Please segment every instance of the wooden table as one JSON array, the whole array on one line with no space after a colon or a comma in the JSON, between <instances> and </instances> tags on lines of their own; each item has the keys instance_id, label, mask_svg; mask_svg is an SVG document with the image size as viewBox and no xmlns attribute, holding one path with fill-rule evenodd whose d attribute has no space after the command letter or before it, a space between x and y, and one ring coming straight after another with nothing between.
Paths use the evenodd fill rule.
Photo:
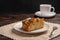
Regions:
<instances>
[{"instance_id":1,"label":"wooden table","mask_svg":"<svg viewBox=\"0 0 60 40\"><path fill-rule=\"evenodd\" d=\"M35 13L20 13L22 14L18 13L12 14L13 13L9 14L11 13L7 14L0 14L0 26L1 26L15 22L22 20L29 17L37 17L33 14ZM56 23L60 24L60 14L55 15L57 16L47 19L46 17L45 21ZM5 36L0 34L0 40L14 40L12 39L11 39ZM60 40L60 35L56 37L51 40Z\"/></svg>"}]
</instances>

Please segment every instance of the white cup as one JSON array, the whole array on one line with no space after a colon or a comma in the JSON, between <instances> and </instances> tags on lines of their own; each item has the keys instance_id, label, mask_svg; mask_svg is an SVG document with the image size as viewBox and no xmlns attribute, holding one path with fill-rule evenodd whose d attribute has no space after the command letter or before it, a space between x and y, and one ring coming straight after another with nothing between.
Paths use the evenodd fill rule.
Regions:
<instances>
[{"instance_id":1,"label":"white cup","mask_svg":"<svg viewBox=\"0 0 60 40\"><path fill-rule=\"evenodd\" d=\"M53 9L52 12L56 11L54 10L56 9L49 4L41 4L40 7L40 11L44 13L49 12L51 12L51 9Z\"/></svg>"}]
</instances>

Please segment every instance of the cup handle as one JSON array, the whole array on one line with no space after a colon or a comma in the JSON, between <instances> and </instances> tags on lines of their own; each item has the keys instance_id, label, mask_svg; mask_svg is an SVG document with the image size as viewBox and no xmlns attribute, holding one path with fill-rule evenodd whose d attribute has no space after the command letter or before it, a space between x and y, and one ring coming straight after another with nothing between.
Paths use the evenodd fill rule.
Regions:
<instances>
[{"instance_id":1,"label":"cup handle","mask_svg":"<svg viewBox=\"0 0 60 40\"><path fill-rule=\"evenodd\" d=\"M55 8L53 7L50 8L53 9L52 12L56 11L55 10Z\"/></svg>"}]
</instances>

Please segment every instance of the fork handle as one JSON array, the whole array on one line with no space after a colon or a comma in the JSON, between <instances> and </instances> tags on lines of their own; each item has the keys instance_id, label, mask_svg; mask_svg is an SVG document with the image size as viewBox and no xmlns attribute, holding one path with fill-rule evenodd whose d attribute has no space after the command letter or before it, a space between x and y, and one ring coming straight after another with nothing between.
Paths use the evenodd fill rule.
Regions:
<instances>
[{"instance_id":1,"label":"fork handle","mask_svg":"<svg viewBox=\"0 0 60 40\"><path fill-rule=\"evenodd\" d=\"M54 30L53 29L49 36L51 39L52 34Z\"/></svg>"}]
</instances>

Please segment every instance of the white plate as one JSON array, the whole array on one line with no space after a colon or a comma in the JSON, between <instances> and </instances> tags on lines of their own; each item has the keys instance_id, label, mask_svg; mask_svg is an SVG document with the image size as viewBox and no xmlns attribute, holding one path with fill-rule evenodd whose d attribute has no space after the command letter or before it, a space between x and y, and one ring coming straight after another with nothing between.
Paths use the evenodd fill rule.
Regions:
<instances>
[{"instance_id":1,"label":"white plate","mask_svg":"<svg viewBox=\"0 0 60 40\"><path fill-rule=\"evenodd\" d=\"M39 11L34 13L36 14L35 15L42 17L51 17L56 15L56 13L55 12L43 13Z\"/></svg>"},{"instance_id":2,"label":"white plate","mask_svg":"<svg viewBox=\"0 0 60 40\"><path fill-rule=\"evenodd\" d=\"M15 24L13 28L18 31L24 33L30 33L28 34L35 33L39 33L44 32L48 30L48 25L45 25L45 27L40 29L29 32L25 31L21 29L22 27L22 21L20 22Z\"/></svg>"}]
</instances>

